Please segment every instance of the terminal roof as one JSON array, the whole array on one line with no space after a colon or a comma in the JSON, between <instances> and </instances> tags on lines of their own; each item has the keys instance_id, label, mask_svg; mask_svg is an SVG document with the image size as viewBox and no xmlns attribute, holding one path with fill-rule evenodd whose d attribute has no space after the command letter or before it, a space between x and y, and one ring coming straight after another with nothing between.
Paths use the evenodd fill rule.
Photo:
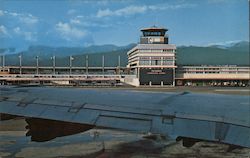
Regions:
<instances>
[{"instance_id":1,"label":"terminal roof","mask_svg":"<svg viewBox=\"0 0 250 158\"><path fill-rule=\"evenodd\" d=\"M141 29L141 31L168 31L168 29L164 28L159 28L155 26L151 26L153 27L145 28Z\"/></svg>"},{"instance_id":2,"label":"terminal roof","mask_svg":"<svg viewBox=\"0 0 250 158\"><path fill-rule=\"evenodd\" d=\"M143 50L148 49L160 49L158 50L167 49L176 49L176 45L170 44L139 44L137 45L126 53L129 54L135 51L136 50L141 49L145 49Z\"/></svg>"}]
</instances>

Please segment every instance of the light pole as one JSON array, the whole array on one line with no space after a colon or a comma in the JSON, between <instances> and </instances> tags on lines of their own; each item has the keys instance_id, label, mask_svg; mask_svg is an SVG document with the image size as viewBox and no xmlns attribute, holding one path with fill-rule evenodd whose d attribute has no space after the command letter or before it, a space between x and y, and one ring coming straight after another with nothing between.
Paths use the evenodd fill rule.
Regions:
<instances>
[{"instance_id":1,"label":"light pole","mask_svg":"<svg viewBox=\"0 0 250 158\"><path fill-rule=\"evenodd\" d=\"M55 72L56 60L55 62L56 58L55 55L51 57L53 68L53 73L55 76Z\"/></svg>"},{"instance_id":2,"label":"light pole","mask_svg":"<svg viewBox=\"0 0 250 158\"><path fill-rule=\"evenodd\" d=\"M118 57L118 72L119 70L118 74L120 74L120 54Z\"/></svg>"},{"instance_id":3,"label":"light pole","mask_svg":"<svg viewBox=\"0 0 250 158\"><path fill-rule=\"evenodd\" d=\"M36 73L38 76L39 72L39 56L36 56Z\"/></svg>"},{"instance_id":4,"label":"light pole","mask_svg":"<svg viewBox=\"0 0 250 158\"><path fill-rule=\"evenodd\" d=\"M102 59L102 73L104 76L104 70L105 62L105 58L103 54Z\"/></svg>"},{"instance_id":5,"label":"light pole","mask_svg":"<svg viewBox=\"0 0 250 158\"><path fill-rule=\"evenodd\" d=\"M88 56L87 54L85 58L86 62L85 60L86 64L86 73L88 76Z\"/></svg>"},{"instance_id":6,"label":"light pole","mask_svg":"<svg viewBox=\"0 0 250 158\"><path fill-rule=\"evenodd\" d=\"M72 72L72 62L74 59L71 55L69 58L70 71L70 76Z\"/></svg>"},{"instance_id":7,"label":"light pole","mask_svg":"<svg viewBox=\"0 0 250 158\"><path fill-rule=\"evenodd\" d=\"M22 54L21 54L17 57L19 57L19 69L20 67L19 73L22 74Z\"/></svg>"},{"instance_id":8,"label":"light pole","mask_svg":"<svg viewBox=\"0 0 250 158\"><path fill-rule=\"evenodd\" d=\"M5 65L5 54L3 54L2 57L2 66L4 69Z\"/></svg>"},{"instance_id":9,"label":"light pole","mask_svg":"<svg viewBox=\"0 0 250 158\"><path fill-rule=\"evenodd\" d=\"M2 65L3 63L2 58L3 60L3 54L1 54L0 59L0 63L2 68L4 66Z\"/></svg>"}]
</instances>

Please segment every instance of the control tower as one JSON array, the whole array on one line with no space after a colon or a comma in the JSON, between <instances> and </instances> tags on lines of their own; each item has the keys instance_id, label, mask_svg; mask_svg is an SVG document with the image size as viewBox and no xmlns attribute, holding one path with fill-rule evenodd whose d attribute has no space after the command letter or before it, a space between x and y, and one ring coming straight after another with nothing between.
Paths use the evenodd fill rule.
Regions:
<instances>
[{"instance_id":1,"label":"control tower","mask_svg":"<svg viewBox=\"0 0 250 158\"><path fill-rule=\"evenodd\" d=\"M168 44L168 36L164 34L168 31L168 30L164 28L158 28L154 26L151 28L149 28L141 29L143 35L141 36L140 40L140 44Z\"/></svg>"},{"instance_id":2,"label":"control tower","mask_svg":"<svg viewBox=\"0 0 250 158\"><path fill-rule=\"evenodd\" d=\"M175 86L175 69L177 68L175 64L175 60L176 46L168 43L168 36L166 33L169 29L160 28L153 26L153 27L141 29L142 35L140 38L140 43L129 51L127 52L128 58L128 66L132 73L136 74L136 75L139 80L139 85L159 85L161 86L168 85Z\"/></svg>"}]
</instances>

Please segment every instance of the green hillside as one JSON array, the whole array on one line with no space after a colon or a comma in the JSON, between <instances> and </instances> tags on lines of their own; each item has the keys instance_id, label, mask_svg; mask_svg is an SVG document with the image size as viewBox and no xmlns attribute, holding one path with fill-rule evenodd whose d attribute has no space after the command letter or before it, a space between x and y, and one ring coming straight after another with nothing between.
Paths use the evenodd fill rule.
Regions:
<instances>
[{"instance_id":1,"label":"green hillside","mask_svg":"<svg viewBox=\"0 0 250 158\"><path fill-rule=\"evenodd\" d=\"M232 50L230 48L226 49L217 48L209 47L195 47L191 46L193 47L184 47L178 48L177 53L177 64L180 65L249 65L249 49L247 50L245 49L244 51Z\"/></svg>"},{"instance_id":2,"label":"green hillside","mask_svg":"<svg viewBox=\"0 0 250 158\"><path fill-rule=\"evenodd\" d=\"M22 52L23 56L23 65L36 65L35 55L39 55L40 65L45 66L51 66L52 64L51 56L56 55L56 66L69 66L69 56L73 55L74 59L73 62L73 66L86 66L85 59L87 54L89 58L89 66L102 66L102 56L105 55L105 66L117 66L118 62L118 56L122 57L121 58L121 66L127 66L127 51L136 45L132 44L126 46L120 47L112 45L97 46L93 46L85 48L78 47L74 48L61 47L57 48L41 46L34 46L30 47L27 51ZM178 47L176 57L177 55L177 64L180 65L239 65L243 66L250 65L249 42L242 42L232 45L234 46L222 48L217 46L201 47L192 46L186 47ZM6 55L6 65L19 65L19 61L18 54L13 54L9 55Z\"/></svg>"}]
</instances>

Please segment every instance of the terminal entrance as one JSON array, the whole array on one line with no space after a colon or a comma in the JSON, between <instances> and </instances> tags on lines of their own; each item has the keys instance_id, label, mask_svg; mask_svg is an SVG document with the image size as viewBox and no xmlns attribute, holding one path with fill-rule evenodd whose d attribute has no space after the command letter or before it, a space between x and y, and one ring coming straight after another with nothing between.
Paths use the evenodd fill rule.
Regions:
<instances>
[{"instance_id":1,"label":"terminal entrance","mask_svg":"<svg viewBox=\"0 0 250 158\"><path fill-rule=\"evenodd\" d=\"M161 68L155 69L149 69L143 68L139 70L139 79L140 85L162 85L160 86L167 85L173 85L174 81L174 75L173 69L166 69L168 68L162 69Z\"/></svg>"}]
</instances>

